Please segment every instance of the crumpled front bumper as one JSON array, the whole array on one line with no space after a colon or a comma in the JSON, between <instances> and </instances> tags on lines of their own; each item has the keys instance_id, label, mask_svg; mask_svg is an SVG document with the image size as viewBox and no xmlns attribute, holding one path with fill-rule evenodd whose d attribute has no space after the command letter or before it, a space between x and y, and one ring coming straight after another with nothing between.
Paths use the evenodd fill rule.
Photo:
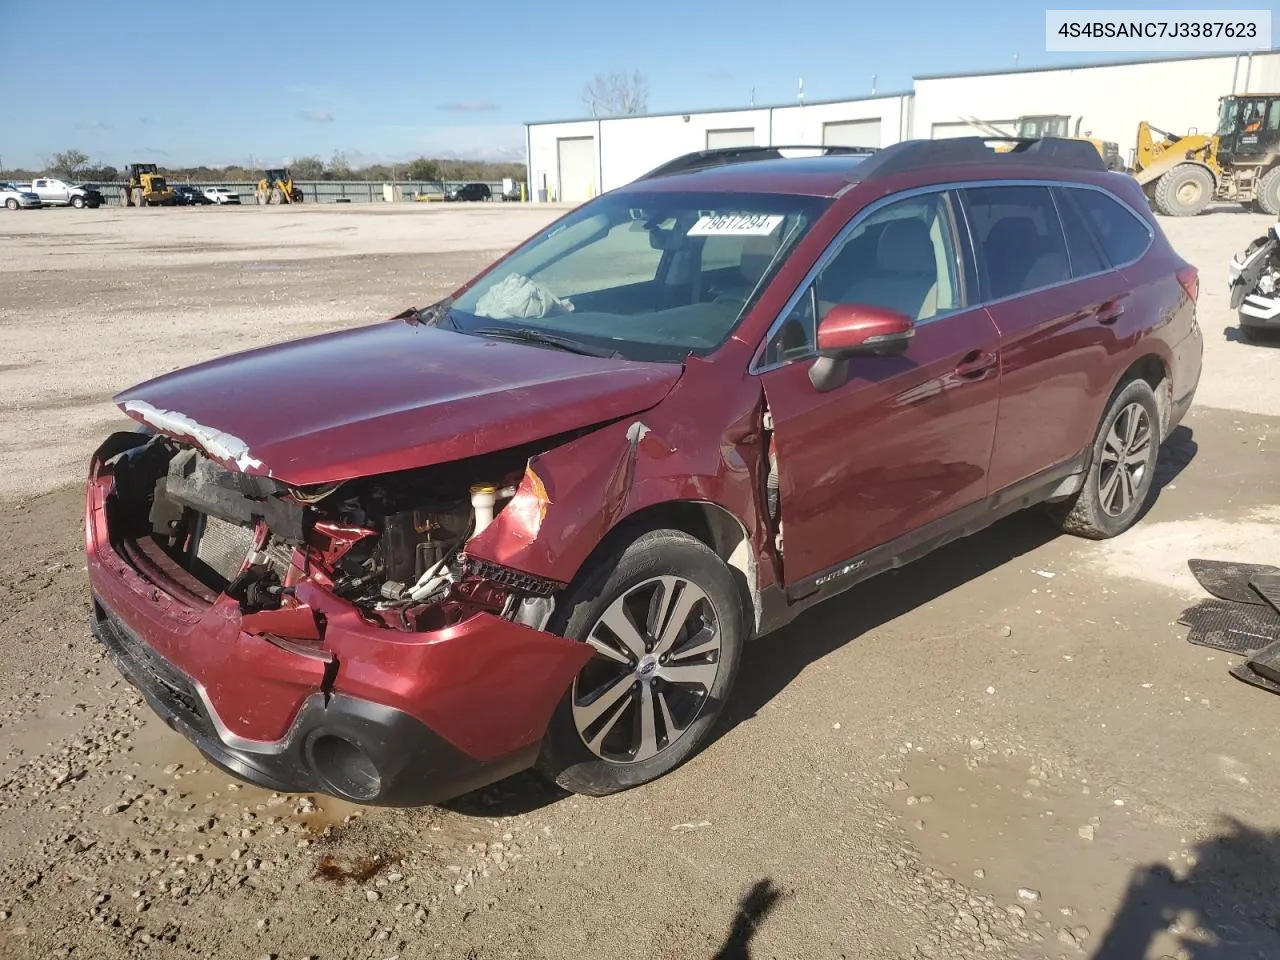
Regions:
<instances>
[{"instance_id":1,"label":"crumpled front bumper","mask_svg":"<svg viewBox=\"0 0 1280 960\"><path fill-rule=\"evenodd\" d=\"M196 603L159 568L125 559L113 541L108 521L114 481L109 473L91 476L86 499L86 549L93 606L92 630L122 674L139 689L154 711L225 771L276 791L325 793L365 804L401 806L441 802L531 766L553 710L591 653L589 647L482 612L435 632L405 632L371 624L353 607L307 580L298 585L299 622L318 613L324 626L321 640L288 637L290 617L255 621L224 595L211 605Z\"/></svg>"}]
</instances>

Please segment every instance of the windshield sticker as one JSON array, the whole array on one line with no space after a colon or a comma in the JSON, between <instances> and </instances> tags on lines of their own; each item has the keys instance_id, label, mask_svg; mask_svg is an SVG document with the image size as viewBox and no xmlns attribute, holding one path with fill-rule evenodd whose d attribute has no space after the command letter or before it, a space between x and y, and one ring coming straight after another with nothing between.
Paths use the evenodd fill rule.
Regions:
<instances>
[{"instance_id":1,"label":"windshield sticker","mask_svg":"<svg viewBox=\"0 0 1280 960\"><path fill-rule=\"evenodd\" d=\"M748 214L722 214L702 216L688 232L688 236L767 236L775 232L786 217L782 215Z\"/></svg>"}]
</instances>

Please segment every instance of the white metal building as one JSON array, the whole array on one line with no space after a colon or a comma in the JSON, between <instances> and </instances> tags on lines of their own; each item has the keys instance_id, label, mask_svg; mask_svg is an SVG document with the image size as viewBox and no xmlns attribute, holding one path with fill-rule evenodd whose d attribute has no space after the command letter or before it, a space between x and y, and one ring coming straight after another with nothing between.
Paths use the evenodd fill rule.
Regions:
<instances>
[{"instance_id":1,"label":"white metal building","mask_svg":"<svg viewBox=\"0 0 1280 960\"><path fill-rule=\"evenodd\" d=\"M869 98L760 107L723 111L695 111L684 114L649 115L526 124L530 190L534 200L580 201L622 185L680 154L710 148L745 145L828 144L832 145L881 146L906 138L911 94L899 93Z\"/></svg>"},{"instance_id":2,"label":"white metal building","mask_svg":"<svg viewBox=\"0 0 1280 960\"><path fill-rule=\"evenodd\" d=\"M740 145L833 145L886 146L904 139L971 135L977 131L968 121L973 118L1014 132L1014 121L1023 116L1060 115L1080 120L1079 131L1119 143L1122 158L1129 161L1139 121L1144 119L1161 129L1179 133L1212 130L1216 125L1218 98L1232 92L1280 92L1280 51L1117 62L1076 67L1030 68L991 73L915 77L913 90L870 97L725 110L528 123L525 127L530 199L577 202L622 185L662 163L684 153L709 148Z\"/></svg>"},{"instance_id":3,"label":"white metal building","mask_svg":"<svg viewBox=\"0 0 1280 960\"><path fill-rule=\"evenodd\" d=\"M919 138L982 135L964 119L970 116L1013 132L1019 116L1056 115L1071 116L1071 133L1080 120L1079 132L1119 143L1122 157L1129 162L1140 120L1172 133L1209 132L1216 128L1219 97L1234 92L1272 92L1280 89L1280 52L1116 63L1074 68L1035 68L999 73L915 77L913 135Z\"/></svg>"}]
</instances>

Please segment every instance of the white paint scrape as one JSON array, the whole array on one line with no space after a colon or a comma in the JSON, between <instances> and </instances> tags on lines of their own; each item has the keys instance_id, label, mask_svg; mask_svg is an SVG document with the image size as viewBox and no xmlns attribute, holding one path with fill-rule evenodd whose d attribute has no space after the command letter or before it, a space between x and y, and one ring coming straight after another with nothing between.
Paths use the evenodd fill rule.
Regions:
<instances>
[{"instance_id":1,"label":"white paint scrape","mask_svg":"<svg viewBox=\"0 0 1280 960\"><path fill-rule=\"evenodd\" d=\"M190 439L201 447L210 457L227 462L234 462L241 471L264 466L261 461L251 456L247 443L234 435L204 426L186 415L176 411L162 410L142 401L128 401L122 405L125 412L135 414L149 425L162 432Z\"/></svg>"},{"instance_id":2,"label":"white paint scrape","mask_svg":"<svg viewBox=\"0 0 1280 960\"><path fill-rule=\"evenodd\" d=\"M1200 559L1280 566L1280 511L1264 508L1253 512L1247 520L1227 521L1207 518L1138 525L1116 539L1092 544L1089 548L1097 562L1110 576L1143 581L1198 600L1207 596L1186 565L1190 559Z\"/></svg>"}]
</instances>

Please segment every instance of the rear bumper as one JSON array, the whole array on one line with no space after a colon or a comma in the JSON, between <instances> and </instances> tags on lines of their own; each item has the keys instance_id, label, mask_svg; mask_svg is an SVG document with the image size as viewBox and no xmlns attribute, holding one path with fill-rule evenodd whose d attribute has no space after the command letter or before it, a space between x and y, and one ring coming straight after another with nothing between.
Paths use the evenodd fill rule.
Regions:
<instances>
[{"instance_id":1,"label":"rear bumper","mask_svg":"<svg viewBox=\"0 0 1280 960\"><path fill-rule=\"evenodd\" d=\"M383 704L340 694L313 693L303 703L284 737L268 742L246 740L230 732L212 707L202 686L152 650L94 597L92 631L120 673L142 694L154 713L194 744L208 760L231 775L271 790L298 793L323 793L371 805L408 806L442 802L530 767L537 755L536 742L505 756L483 760L465 754L411 715Z\"/></svg>"},{"instance_id":2,"label":"rear bumper","mask_svg":"<svg viewBox=\"0 0 1280 960\"><path fill-rule=\"evenodd\" d=\"M1267 297L1254 294L1246 297L1239 309L1239 318L1241 325L1250 327L1271 328L1280 328L1280 297Z\"/></svg>"}]
</instances>

